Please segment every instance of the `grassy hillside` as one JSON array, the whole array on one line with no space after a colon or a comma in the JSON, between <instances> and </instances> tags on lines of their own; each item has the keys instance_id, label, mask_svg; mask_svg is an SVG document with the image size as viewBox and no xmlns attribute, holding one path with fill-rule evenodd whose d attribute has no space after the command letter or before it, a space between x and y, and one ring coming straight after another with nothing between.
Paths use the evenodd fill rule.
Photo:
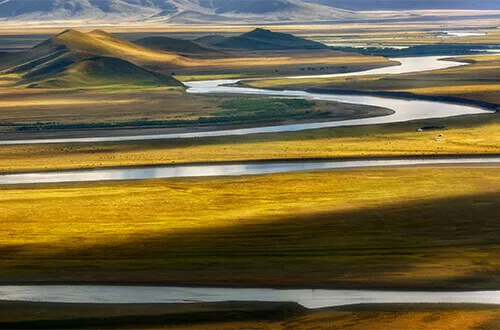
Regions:
<instances>
[{"instance_id":1,"label":"grassy hillside","mask_svg":"<svg viewBox=\"0 0 500 330\"><path fill-rule=\"evenodd\" d=\"M71 50L76 50L98 55L110 56L117 57L138 63L151 62L156 62L160 61L176 63L183 60L180 56L174 53L166 54L168 53L155 51L125 40L113 34L100 30L95 30L88 33L83 33L76 30L67 30L62 33L48 40L51 45L62 45Z\"/></svg>"},{"instance_id":2,"label":"grassy hillside","mask_svg":"<svg viewBox=\"0 0 500 330\"><path fill-rule=\"evenodd\" d=\"M170 86L184 86L180 82L170 76L157 73L141 68L131 63L117 58L99 56L81 60L70 65L63 70L52 75L39 82L31 83L28 87L35 88L71 88L84 87L115 86L147 86L151 87Z\"/></svg>"},{"instance_id":3,"label":"grassy hillside","mask_svg":"<svg viewBox=\"0 0 500 330\"><path fill-rule=\"evenodd\" d=\"M43 88L61 88L94 87L115 85L128 86L182 86L182 84L170 76L144 69L126 60L129 59L134 61L147 59L151 51L100 30L84 33L74 30L67 30L49 39L26 52L22 52L18 58L13 53L6 62L9 68L3 71L3 76L17 78L14 85ZM159 56L170 56L169 59L175 58L162 52Z\"/></svg>"},{"instance_id":4,"label":"grassy hillside","mask_svg":"<svg viewBox=\"0 0 500 330\"><path fill-rule=\"evenodd\" d=\"M59 52L79 53L120 58L138 64L144 64L160 62L166 65L174 66L179 65L183 57L175 53L169 53L143 47L128 41L117 36L100 30L95 30L88 33L84 33L73 29L68 29L24 52L10 54L1 64L0 69L6 69L14 67L24 66L29 63L33 62L37 63Z\"/></svg>"}]
</instances>

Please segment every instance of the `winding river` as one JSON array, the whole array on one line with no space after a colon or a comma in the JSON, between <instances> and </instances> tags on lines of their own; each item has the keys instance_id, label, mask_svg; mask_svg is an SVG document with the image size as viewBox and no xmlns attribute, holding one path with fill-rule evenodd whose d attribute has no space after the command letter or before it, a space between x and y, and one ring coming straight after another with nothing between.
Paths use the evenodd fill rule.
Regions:
<instances>
[{"instance_id":1,"label":"winding river","mask_svg":"<svg viewBox=\"0 0 500 330\"><path fill-rule=\"evenodd\" d=\"M249 301L296 302L308 308L319 308L364 303L471 303L500 304L500 291L442 292L387 291L356 290L296 289L283 290L258 288L205 288L133 286L71 285L0 285L0 300L13 301L85 303L182 303L236 301ZM102 142L207 137L293 131L331 127L391 123L417 119L438 118L469 114L486 113L484 109L468 106L435 102L397 99L371 96L351 96L307 93L300 91L276 91L226 86L239 80L214 80L188 83L190 93L223 93L264 95L276 97L291 97L379 106L395 110L394 114L382 117L327 122L190 133L105 137L22 140L0 141L0 145L85 142ZM245 175L326 169L412 165L500 163L500 157L477 157L473 158L411 159L305 162L284 162L191 166L162 166L146 168L106 169L12 174L0 175L0 184L17 184L59 182L71 182L157 178L216 176L225 175ZM447 61L439 61L438 57L400 58L401 66L344 74L348 76L372 74L394 74L441 69L465 64ZM336 75L322 75L307 78L322 78ZM291 78L304 78L299 76Z\"/></svg>"},{"instance_id":2,"label":"winding river","mask_svg":"<svg viewBox=\"0 0 500 330\"><path fill-rule=\"evenodd\" d=\"M184 303L238 301L285 302L296 302L308 308L318 308L367 303L467 303L500 304L500 291L439 292L423 291L403 291L359 290L297 289L236 288L171 287L139 286L71 285L64 285L28 286L0 286L0 300L17 301L71 303L103 303L107 304L142 303Z\"/></svg>"},{"instance_id":3,"label":"winding river","mask_svg":"<svg viewBox=\"0 0 500 330\"><path fill-rule=\"evenodd\" d=\"M215 80L190 82L186 83L189 93L203 94L208 93L224 93L244 95L258 95L274 97L285 97L338 102L382 107L394 110L393 114L385 116L359 119L321 122L301 124L267 126L261 127L181 133L95 137L38 139L20 140L6 140L0 141L0 145L59 143L117 142L128 141L167 139L178 139L208 137L230 136L263 133L275 133L334 127L382 124L408 121L420 119L441 118L463 115L478 114L492 112L478 107L440 102L402 99L373 96L311 93L302 91L286 90L281 91L229 86L239 82L239 78L231 80ZM294 79L304 78L317 79L338 76L356 76L378 74L386 74L391 75L404 73L428 71L466 65L468 64L442 60L437 55L427 57L399 58L392 60L399 61L401 65L365 71L340 74L333 74L310 76L299 76L289 77Z\"/></svg>"}]
</instances>

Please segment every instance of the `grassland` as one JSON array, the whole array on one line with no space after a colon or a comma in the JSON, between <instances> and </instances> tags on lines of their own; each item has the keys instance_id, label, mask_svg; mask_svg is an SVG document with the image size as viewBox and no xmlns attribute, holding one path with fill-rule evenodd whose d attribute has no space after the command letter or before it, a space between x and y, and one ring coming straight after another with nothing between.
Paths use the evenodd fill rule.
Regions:
<instances>
[{"instance_id":1,"label":"grassland","mask_svg":"<svg viewBox=\"0 0 500 330\"><path fill-rule=\"evenodd\" d=\"M372 126L344 127L297 132L180 140L164 140L99 143L0 146L0 172L85 168L202 162L291 159L397 156L481 154L500 154L500 117L496 114L481 115ZM435 125L444 124L446 129L436 131L416 132L423 125ZM35 132L16 132L18 138L31 138ZM445 136L437 138L441 132Z\"/></svg>"},{"instance_id":2,"label":"grassland","mask_svg":"<svg viewBox=\"0 0 500 330\"><path fill-rule=\"evenodd\" d=\"M375 107L345 104L333 102L251 97L197 95L187 94L180 88L169 87L165 88L133 89L113 88L109 87L89 90L71 90L7 89L0 92L0 138L16 137L21 131L29 131L30 138L44 133L51 134L118 134L117 129L161 128L175 130L202 128L209 129L213 126L260 125L294 121L351 119L391 114L392 110ZM123 132L121 134L137 134L137 131Z\"/></svg>"},{"instance_id":3,"label":"grassland","mask_svg":"<svg viewBox=\"0 0 500 330\"><path fill-rule=\"evenodd\" d=\"M456 58L457 61L467 61L472 65L427 72L402 74L395 76L374 75L359 77L343 77L319 79L282 79L251 81L246 84L256 87L263 88L297 89L331 91L336 90L370 92L378 92L383 91L412 93L416 95L435 96L450 96L462 99L467 99L487 102L500 105L500 79L497 73L500 69L500 55L491 55L487 56L473 56Z\"/></svg>"},{"instance_id":4,"label":"grassland","mask_svg":"<svg viewBox=\"0 0 500 330\"><path fill-rule=\"evenodd\" d=\"M201 329L289 329L378 329L391 330L410 329L433 330L495 330L500 320L500 311L499 307L486 305L434 304L400 305L396 304L372 305L359 305L317 310L308 310L291 303L224 303L202 304L108 305L62 304L38 303L5 302L0 304L2 308L0 315L5 326L10 328L23 326L61 328L84 327L96 326L103 327L133 327L137 329Z\"/></svg>"},{"instance_id":5,"label":"grassland","mask_svg":"<svg viewBox=\"0 0 500 330\"><path fill-rule=\"evenodd\" d=\"M4 283L19 281L73 281L146 282L150 283L291 286L350 288L478 289L498 288L500 260L497 252L499 247L500 171L493 165L476 167L416 168L314 172L234 178L155 180L151 181L0 187L0 234L3 239L0 281Z\"/></svg>"}]
</instances>

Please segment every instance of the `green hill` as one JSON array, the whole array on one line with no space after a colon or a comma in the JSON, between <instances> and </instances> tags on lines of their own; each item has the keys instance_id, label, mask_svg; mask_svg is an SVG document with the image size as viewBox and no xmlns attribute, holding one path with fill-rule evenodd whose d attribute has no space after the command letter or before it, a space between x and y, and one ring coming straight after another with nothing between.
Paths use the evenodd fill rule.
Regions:
<instances>
[{"instance_id":1,"label":"green hill","mask_svg":"<svg viewBox=\"0 0 500 330\"><path fill-rule=\"evenodd\" d=\"M160 61L166 65L170 64L173 68L178 65L182 65L183 57L176 53L161 52L138 45L112 34L99 30L95 30L88 33L84 33L73 29L69 29L55 36L50 38L27 51L8 54L3 57L0 63L0 70L4 70L16 66L21 66L33 61L38 61L43 58L52 56L55 52L81 52L91 54L98 56L108 56L120 58L134 63L138 65L152 63Z\"/></svg>"},{"instance_id":2,"label":"green hill","mask_svg":"<svg viewBox=\"0 0 500 330\"><path fill-rule=\"evenodd\" d=\"M179 57L179 55L171 55L146 48L100 30L85 33L75 30L67 30L39 44L28 51L4 55L0 65L1 74L14 74L20 76L17 85L34 87L53 88L88 87L111 85L144 86L183 86L180 82L168 75L157 73L143 68L138 65L142 60L162 56L167 59Z\"/></svg>"},{"instance_id":3,"label":"green hill","mask_svg":"<svg viewBox=\"0 0 500 330\"><path fill-rule=\"evenodd\" d=\"M35 75L43 78L38 81L29 83L29 87L34 88L74 88L89 87L112 86L136 86L149 87L172 86L184 86L180 82L170 76L158 73L144 69L134 64L118 58L97 56L75 61L71 64L62 67L54 66L49 66L42 75ZM26 83L31 80L33 74L29 74L23 79Z\"/></svg>"}]
</instances>

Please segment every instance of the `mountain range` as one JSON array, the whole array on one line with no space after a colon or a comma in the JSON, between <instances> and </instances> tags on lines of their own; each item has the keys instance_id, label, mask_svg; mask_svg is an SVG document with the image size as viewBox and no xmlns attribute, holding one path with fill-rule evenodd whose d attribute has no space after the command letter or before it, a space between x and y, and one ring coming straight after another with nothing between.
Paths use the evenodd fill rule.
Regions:
<instances>
[{"instance_id":1,"label":"mountain range","mask_svg":"<svg viewBox=\"0 0 500 330\"><path fill-rule=\"evenodd\" d=\"M298 0L0 0L0 20L7 21L56 21L67 20L113 22L129 22L134 21L163 22L190 23L214 21L249 21L258 20L289 21L302 20L307 17L312 20L346 20L363 18L364 15L355 12Z\"/></svg>"},{"instance_id":2,"label":"mountain range","mask_svg":"<svg viewBox=\"0 0 500 330\"><path fill-rule=\"evenodd\" d=\"M150 22L157 23L200 23L223 22L262 22L277 21L281 22L332 21L341 21L371 19L377 19L381 16L368 12L375 10L442 9L500 9L500 1L494 0L443 0L439 1L421 0L380 0L375 1L369 0L0 0L0 21L8 22L55 21L82 21L87 24L96 23ZM401 18L409 17L407 13L400 12Z\"/></svg>"},{"instance_id":3,"label":"mountain range","mask_svg":"<svg viewBox=\"0 0 500 330\"><path fill-rule=\"evenodd\" d=\"M454 10L500 10L500 1L496 0L441 0L437 1L433 0L304 0L307 2L316 3L334 7L357 11L391 10L395 11L404 10L427 10L431 9Z\"/></svg>"}]
</instances>

